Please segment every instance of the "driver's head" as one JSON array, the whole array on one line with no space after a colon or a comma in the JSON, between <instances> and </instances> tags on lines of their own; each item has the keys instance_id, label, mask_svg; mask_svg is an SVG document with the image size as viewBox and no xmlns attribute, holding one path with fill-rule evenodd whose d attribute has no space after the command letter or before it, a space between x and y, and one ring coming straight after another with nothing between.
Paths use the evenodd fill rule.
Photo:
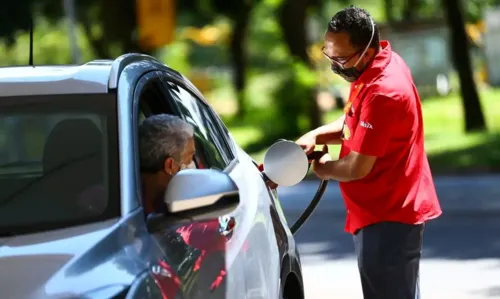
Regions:
<instances>
[{"instance_id":1,"label":"driver's head","mask_svg":"<svg viewBox=\"0 0 500 299\"><path fill-rule=\"evenodd\" d=\"M194 132L193 127L185 121L176 116L163 114L147 117L139 127L139 152L141 176L145 185L147 197L156 199L163 194L170 180L176 173L185 168L195 168L193 157L195 153Z\"/></svg>"},{"instance_id":2,"label":"driver's head","mask_svg":"<svg viewBox=\"0 0 500 299\"><path fill-rule=\"evenodd\" d=\"M336 13L332 18L328 25L325 35L323 54L329 59L333 71L349 82L355 81L367 67L373 59L377 53L379 48L379 31L374 21L366 10L353 6L351 6Z\"/></svg>"}]
</instances>

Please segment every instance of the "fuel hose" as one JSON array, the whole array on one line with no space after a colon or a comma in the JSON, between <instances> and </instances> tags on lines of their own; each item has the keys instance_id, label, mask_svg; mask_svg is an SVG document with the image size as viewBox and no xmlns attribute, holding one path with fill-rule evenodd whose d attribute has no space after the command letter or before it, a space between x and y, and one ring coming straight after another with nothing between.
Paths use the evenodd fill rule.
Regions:
<instances>
[{"instance_id":1,"label":"fuel hose","mask_svg":"<svg viewBox=\"0 0 500 299\"><path fill-rule=\"evenodd\" d=\"M298 231L305 223L310 217L314 211L321 200L327 188L328 180L321 180L315 194L310 202L304 211L293 224L290 228L291 233L295 235ZM319 151L315 151L308 155L308 161L319 159L323 154L323 153ZM311 163L308 167L310 168Z\"/></svg>"},{"instance_id":2,"label":"fuel hose","mask_svg":"<svg viewBox=\"0 0 500 299\"><path fill-rule=\"evenodd\" d=\"M321 180L315 194L310 202L304 211L293 224L290 228L292 234L296 234L299 230L311 216L314 211L321 200L326 190L328 184L328 180ZM308 160L309 161L320 159L324 152L319 151L315 151L307 156ZM258 166L264 177L264 180L271 181L267 176L264 171L264 165L262 164ZM311 165L309 162L308 168L309 170Z\"/></svg>"}]
</instances>

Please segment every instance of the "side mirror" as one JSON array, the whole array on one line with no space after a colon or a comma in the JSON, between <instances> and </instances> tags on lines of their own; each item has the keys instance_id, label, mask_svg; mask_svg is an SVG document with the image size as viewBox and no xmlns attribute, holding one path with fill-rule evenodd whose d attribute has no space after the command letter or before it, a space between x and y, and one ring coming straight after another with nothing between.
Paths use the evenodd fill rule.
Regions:
<instances>
[{"instance_id":1,"label":"side mirror","mask_svg":"<svg viewBox=\"0 0 500 299\"><path fill-rule=\"evenodd\" d=\"M234 210L239 204L239 189L229 175L219 170L209 169L185 169L176 174L170 181L165 193L164 200L168 211L167 215L161 214L156 214L148 216L148 229L154 231L160 223L169 225L170 224L187 221L203 221L217 218L227 214Z\"/></svg>"},{"instance_id":2,"label":"side mirror","mask_svg":"<svg viewBox=\"0 0 500 299\"><path fill-rule=\"evenodd\" d=\"M264 171L268 178L279 186L289 186L296 185L304 179L308 171L308 157L302 148L294 142L286 140L280 140L272 145L266 152L264 160Z\"/></svg>"}]
</instances>

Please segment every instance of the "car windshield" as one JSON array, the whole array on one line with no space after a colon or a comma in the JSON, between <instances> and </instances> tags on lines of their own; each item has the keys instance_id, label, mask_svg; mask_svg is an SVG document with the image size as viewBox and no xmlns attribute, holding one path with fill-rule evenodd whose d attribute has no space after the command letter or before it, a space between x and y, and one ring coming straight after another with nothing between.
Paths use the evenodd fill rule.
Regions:
<instances>
[{"instance_id":1,"label":"car windshield","mask_svg":"<svg viewBox=\"0 0 500 299\"><path fill-rule=\"evenodd\" d=\"M118 156L118 140L116 110L116 99L114 95L67 95L0 98L0 237L61 228L98 221L120 216Z\"/></svg>"}]
</instances>

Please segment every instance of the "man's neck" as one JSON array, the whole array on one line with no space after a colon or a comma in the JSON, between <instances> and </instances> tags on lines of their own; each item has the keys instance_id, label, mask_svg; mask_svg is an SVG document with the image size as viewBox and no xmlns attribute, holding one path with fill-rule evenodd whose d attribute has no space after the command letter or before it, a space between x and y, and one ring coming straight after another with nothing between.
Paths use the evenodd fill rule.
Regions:
<instances>
[{"instance_id":1,"label":"man's neck","mask_svg":"<svg viewBox=\"0 0 500 299\"><path fill-rule=\"evenodd\" d=\"M143 175L142 182L143 194L144 206L147 214L153 212L157 209L158 203L163 201L163 198L165 190L164 185L157 182L157 177L153 175Z\"/></svg>"}]
</instances>

